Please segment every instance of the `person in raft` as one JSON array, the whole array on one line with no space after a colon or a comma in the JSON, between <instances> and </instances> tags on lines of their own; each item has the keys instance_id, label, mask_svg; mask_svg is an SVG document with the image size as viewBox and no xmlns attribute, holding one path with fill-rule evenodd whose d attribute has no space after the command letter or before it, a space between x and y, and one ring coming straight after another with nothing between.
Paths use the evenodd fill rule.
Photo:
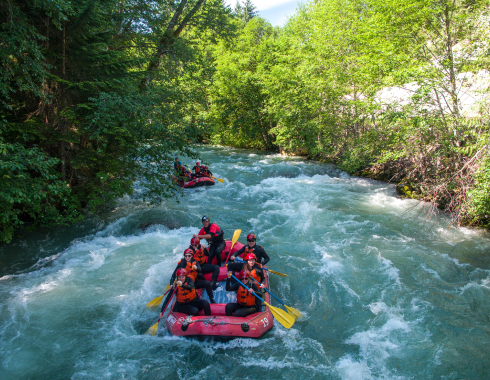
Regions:
<instances>
[{"instance_id":1,"label":"person in raft","mask_svg":"<svg viewBox=\"0 0 490 380\"><path fill-rule=\"evenodd\" d=\"M174 166L174 170L179 171L180 171L180 168L182 165L179 159L179 157L175 157L175 160L173 164Z\"/></svg>"},{"instance_id":2,"label":"person in raft","mask_svg":"<svg viewBox=\"0 0 490 380\"><path fill-rule=\"evenodd\" d=\"M228 272L226 286L226 291L236 291L237 295L237 303L228 303L225 307L225 312L226 316L245 317L260 310L260 301L252 293L260 291L256 284L252 283L251 279L251 273L246 270L241 270L238 277L249 289L248 290L242 285L235 281L232 285L230 281L233 272Z\"/></svg>"},{"instance_id":3,"label":"person in raft","mask_svg":"<svg viewBox=\"0 0 490 380\"><path fill-rule=\"evenodd\" d=\"M215 290L218 286L217 281L219 274L219 268L217 265L207 264L207 258L209 257L209 253L208 249L200 244L200 239L196 237L192 237L190 244L189 249L193 251L194 254L193 259L199 263L201 268L202 274L212 273L212 289Z\"/></svg>"},{"instance_id":4,"label":"person in raft","mask_svg":"<svg viewBox=\"0 0 490 380\"><path fill-rule=\"evenodd\" d=\"M197 177L201 176L202 172L202 167L199 162L196 162L196 164L192 169L194 172L194 176Z\"/></svg>"},{"instance_id":5,"label":"person in raft","mask_svg":"<svg viewBox=\"0 0 490 380\"><path fill-rule=\"evenodd\" d=\"M212 177L213 174L212 173L208 168L208 166L202 166L202 173L207 176L210 177Z\"/></svg>"},{"instance_id":6,"label":"person in raft","mask_svg":"<svg viewBox=\"0 0 490 380\"><path fill-rule=\"evenodd\" d=\"M204 313L207 317L211 315L210 305L208 301L198 298L194 282L191 277L186 275L186 270L182 268L177 270L177 279L176 302L173 309L174 312L180 312L189 315L197 316L202 309ZM159 318L161 318L163 313L161 313Z\"/></svg>"},{"instance_id":7,"label":"person in raft","mask_svg":"<svg viewBox=\"0 0 490 380\"><path fill-rule=\"evenodd\" d=\"M255 255L257 264L261 267L266 264L270 261L269 257L262 246L256 245L256 237L253 233L247 234L247 246L244 246L232 255L229 260L234 261L237 256L243 255L244 259L249 253L253 253ZM228 263L228 268L233 271L237 272L241 270L243 263L238 263Z\"/></svg>"},{"instance_id":8,"label":"person in raft","mask_svg":"<svg viewBox=\"0 0 490 380\"><path fill-rule=\"evenodd\" d=\"M226 245L224 238L224 233L216 223L210 223L209 219L205 214L202 218L203 229L202 227L198 234L193 234L193 238L206 239L209 245L208 252L209 250L208 264L212 264L213 257L216 257L218 267L222 266L221 265L221 254Z\"/></svg>"},{"instance_id":9,"label":"person in raft","mask_svg":"<svg viewBox=\"0 0 490 380\"><path fill-rule=\"evenodd\" d=\"M194 260L194 251L191 249L186 249L184 252L184 259L180 260L170 280L170 285L173 289L173 284L176 277L177 270L182 268L186 270L187 276L192 278L196 289L205 289L208 295L211 304L215 304L214 296L212 290L212 286L210 282L205 280L202 274L202 269L198 261ZM219 267L218 270L219 273Z\"/></svg>"}]
</instances>

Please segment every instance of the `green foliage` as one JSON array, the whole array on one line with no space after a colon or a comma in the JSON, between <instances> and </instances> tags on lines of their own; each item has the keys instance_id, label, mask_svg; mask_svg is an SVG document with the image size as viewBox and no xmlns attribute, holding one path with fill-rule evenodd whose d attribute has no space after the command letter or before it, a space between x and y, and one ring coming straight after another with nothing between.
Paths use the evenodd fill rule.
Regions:
<instances>
[{"instance_id":1,"label":"green foliage","mask_svg":"<svg viewBox=\"0 0 490 380\"><path fill-rule=\"evenodd\" d=\"M247 23L234 42L222 41L215 51L216 72L214 73L212 86L209 91L212 104L209 114L209 122L214 125L213 142L238 147L247 147L263 149L273 149L272 139L269 133L273 123L265 108L267 100L265 92L265 87L261 79L261 72L268 63L267 59L268 49L276 34L274 28L262 18L256 17Z\"/></svg>"},{"instance_id":2,"label":"green foliage","mask_svg":"<svg viewBox=\"0 0 490 380\"><path fill-rule=\"evenodd\" d=\"M43 151L36 147L26 149L21 143L6 143L0 137L0 184L1 188L0 195L0 241L10 242L16 229L22 226L30 226L34 224L42 226L58 225L79 220L79 215L76 199L66 181L61 180L56 168L59 163L58 159L47 156Z\"/></svg>"},{"instance_id":3,"label":"green foliage","mask_svg":"<svg viewBox=\"0 0 490 380\"><path fill-rule=\"evenodd\" d=\"M0 198L7 202L2 214L2 232L0 241L9 241L19 226L60 224L78 219L83 208L94 211L125 194L132 194L134 180L145 186L144 198L151 203L173 195L178 190L172 180L172 157L176 154L194 155L191 146L206 133L204 113L209 105L205 89L213 73L211 51L218 38L227 39L235 30L230 11L220 0L165 1L73 0L38 1L34 0L10 0L0 3L0 115L2 122L2 154L0 162L5 178L15 179L0 191ZM37 192L34 199L28 191L31 187Z\"/></svg>"},{"instance_id":4,"label":"green foliage","mask_svg":"<svg viewBox=\"0 0 490 380\"><path fill-rule=\"evenodd\" d=\"M475 176L475 182L473 188L468 192L469 206L466 213L468 218L470 218L473 223L483 225L489 228L490 226L490 156L487 154L477 172Z\"/></svg>"}]
</instances>

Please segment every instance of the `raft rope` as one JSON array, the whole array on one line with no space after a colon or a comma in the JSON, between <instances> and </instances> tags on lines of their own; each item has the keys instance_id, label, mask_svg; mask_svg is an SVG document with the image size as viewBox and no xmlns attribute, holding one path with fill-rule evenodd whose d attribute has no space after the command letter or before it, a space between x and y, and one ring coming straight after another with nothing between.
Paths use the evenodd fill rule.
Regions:
<instances>
[{"instance_id":1,"label":"raft rope","mask_svg":"<svg viewBox=\"0 0 490 380\"><path fill-rule=\"evenodd\" d=\"M191 315L186 317L180 317L177 322L179 324L186 326L192 323L202 322L203 323L207 326L208 325L214 326L225 325L241 325L245 322L238 323L228 322L224 321L216 322L215 321L216 318L220 318L218 316L214 316L206 318L198 319L192 319ZM255 317L246 322L246 323L248 324L267 313L267 311L264 311Z\"/></svg>"}]
</instances>

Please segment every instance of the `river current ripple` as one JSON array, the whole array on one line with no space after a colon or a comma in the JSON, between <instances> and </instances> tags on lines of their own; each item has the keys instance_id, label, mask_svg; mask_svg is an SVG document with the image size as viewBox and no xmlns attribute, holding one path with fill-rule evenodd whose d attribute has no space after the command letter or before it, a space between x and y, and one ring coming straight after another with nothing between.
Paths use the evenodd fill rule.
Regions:
<instances>
[{"instance_id":1,"label":"river current ripple","mask_svg":"<svg viewBox=\"0 0 490 380\"><path fill-rule=\"evenodd\" d=\"M225 183L206 188L185 190L179 201L171 200L149 209L141 202L142 187L136 183L134 196L121 199L115 209L90 218L78 225L57 230L32 233L10 246L0 247L0 367L1 379L413 379L487 379L490 373L490 259L490 235L483 231L452 227L444 215L427 216L425 204L396 197L394 185L350 176L331 165L260 152L206 146L199 148L200 156ZM271 257L270 268L290 275L286 278L271 275L271 290L288 305L305 313L289 331L277 323L262 339L235 339L227 341L187 339L169 336L162 324L156 337L143 334L158 319L158 312L145 309L146 302L161 294L179 257L198 228L204 213L223 228L229 240L235 229L242 229L241 243L251 231ZM139 227L146 222L158 222L143 230ZM192 159L182 159L192 167Z\"/></svg>"}]
</instances>

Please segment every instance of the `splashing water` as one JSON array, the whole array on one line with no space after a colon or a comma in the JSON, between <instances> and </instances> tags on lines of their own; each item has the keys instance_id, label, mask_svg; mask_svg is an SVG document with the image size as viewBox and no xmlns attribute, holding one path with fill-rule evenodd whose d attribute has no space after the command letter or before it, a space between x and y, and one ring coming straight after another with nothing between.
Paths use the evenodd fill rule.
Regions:
<instances>
[{"instance_id":1,"label":"splashing water","mask_svg":"<svg viewBox=\"0 0 490 380\"><path fill-rule=\"evenodd\" d=\"M33 233L0 251L0 346L2 379L286 379L425 379L485 379L490 371L489 299L490 291L489 234L483 231L451 227L444 215L427 218L423 203L396 198L393 185L349 176L330 165L261 152L202 146L199 156L224 183L207 188L184 190L183 197L148 209L137 195L121 199L115 209L74 226L53 231ZM198 231L203 213L223 228L229 240L235 229L242 229L241 242L252 231L271 258L270 268L290 275L285 277L271 275L271 290L288 305L302 311L304 315L289 331L278 324L260 340L236 339L225 341L186 339L169 336L162 324L156 337L143 334L158 318L158 311L145 309L145 304L162 292L193 233Z\"/></svg>"}]
</instances>

